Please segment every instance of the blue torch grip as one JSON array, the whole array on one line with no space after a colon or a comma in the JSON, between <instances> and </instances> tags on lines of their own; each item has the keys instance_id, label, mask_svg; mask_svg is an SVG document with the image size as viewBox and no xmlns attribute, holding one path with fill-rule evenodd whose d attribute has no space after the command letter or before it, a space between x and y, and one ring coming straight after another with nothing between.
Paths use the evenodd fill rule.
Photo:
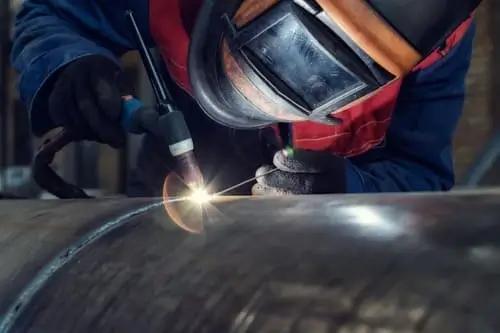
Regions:
<instances>
[{"instance_id":1,"label":"blue torch grip","mask_svg":"<svg viewBox=\"0 0 500 333\"><path fill-rule=\"evenodd\" d=\"M128 97L124 97L123 100L121 123L122 126L125 131L130 133L139 134L140 128L138 128L137 119L137 115L138 111L144 107L143 103L139 100L135 98Z\"/></svg>"}]
</instances>

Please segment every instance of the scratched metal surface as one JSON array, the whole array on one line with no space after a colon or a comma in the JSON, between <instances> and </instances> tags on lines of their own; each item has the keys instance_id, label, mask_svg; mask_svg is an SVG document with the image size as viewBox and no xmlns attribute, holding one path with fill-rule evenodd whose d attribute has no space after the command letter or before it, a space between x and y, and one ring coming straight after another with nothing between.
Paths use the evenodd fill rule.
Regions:
<instances>
[{"instance_id":1,"label":"scratched metal surface","mask_svg":"<svg viewBox=\"0 0 500 333\"><path fill-rule=\"evenodd\" d=\"M0 203L0 260L3 275L22 278L0 280L3 316L0 320L0 331L7 332L296 332L500 332L500 191L428 195L327 196L277 199L243 198L218 202L209 210L206 231L201 235L190 235L177 228L166 216L160 205L129 214L133 210L154 204L156 200L144 201L131 200L57 203L9 202ZM6 228L13 237L2 237ZM61 256L68 247L72 250Z\"/></svg>"},{"instance_id":2,"label":"scratched metal surface","mask_svg":"<svg viewBox=\"0 0 500 333\"><path fill-rule=\"evenodd\" d=\"M0 200L0 314L5 312L19 289L30 281L39 269L64 249L80 240L85 234L90 233L105 222L117 216L122 215L125 210L144 206L148 201L143 200L125 201L121 200L85 201L4 201Z\"/></svg>"}]
</instances>

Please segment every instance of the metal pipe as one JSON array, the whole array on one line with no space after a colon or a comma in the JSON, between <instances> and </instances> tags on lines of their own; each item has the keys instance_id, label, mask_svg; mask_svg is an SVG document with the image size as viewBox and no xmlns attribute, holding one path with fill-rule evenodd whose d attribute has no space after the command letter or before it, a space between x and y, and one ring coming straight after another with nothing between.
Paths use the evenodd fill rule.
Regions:
<instances>
[{"instance_id":1,"label":"metal pipe","mask_svg":"<svg viewBox=\"0 0 500 333\"><path fill-rule=\"evenodd\" d=\"M487 192L468 192L448 194L383 195L379 196L319 196L276 198L222 198L205 208L205 234L195 235L182 231L164 213L161 202L154 200L109 200L57 202L0 202L0 263L0 332L203 332L412 332L499 332L500 324L497 318L500 308L500 190Z\"/></svg>"}]
</instances>

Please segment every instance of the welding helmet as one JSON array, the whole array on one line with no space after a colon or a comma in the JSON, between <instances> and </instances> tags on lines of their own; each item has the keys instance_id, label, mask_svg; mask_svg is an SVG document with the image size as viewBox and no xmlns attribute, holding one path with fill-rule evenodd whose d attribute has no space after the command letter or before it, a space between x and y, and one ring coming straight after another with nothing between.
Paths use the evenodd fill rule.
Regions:
<instances>
[{"instance_id":1,"label":"welding helmet","mask_svg":"<svg viewBox=\"0 0 500 333\"><path fill-rule=\"evenodd\" d=\"M449 35L471 15L482 0L232 0L205 0L193 31L189 61L189 73L194 96L208 116L225 126L242 129L259 128L278 122L312 121L328 124L338 123L335 114L362 101L394 80L404 77L421 61L444 42Z\"/></svg>"}]
</instances>

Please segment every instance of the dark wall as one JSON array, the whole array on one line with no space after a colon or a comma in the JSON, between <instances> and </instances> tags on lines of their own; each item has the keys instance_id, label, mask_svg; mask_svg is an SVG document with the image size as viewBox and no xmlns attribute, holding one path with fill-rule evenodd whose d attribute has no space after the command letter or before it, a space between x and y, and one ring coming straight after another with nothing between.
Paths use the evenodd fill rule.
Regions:
<instances>
[{"instance_id":1,"label":"dark wall","mask_svg":"<svg viewBox=\"0 0 500 333\"><path fill-rule=\"evenodd\" d=\"M459 181L463 179L469 169L479 157L485 146L492 138L494 131L499 129L500 85L499 77L500 69L498 60L500 55L500 25L498 21L500 17L500 4L495 0L485 0L479 9L477 15L477 32L472 64L467 83L467 99L463 117L459 126L455 141L456 159L456 168Z\"/></svg>"}]
</instances>

